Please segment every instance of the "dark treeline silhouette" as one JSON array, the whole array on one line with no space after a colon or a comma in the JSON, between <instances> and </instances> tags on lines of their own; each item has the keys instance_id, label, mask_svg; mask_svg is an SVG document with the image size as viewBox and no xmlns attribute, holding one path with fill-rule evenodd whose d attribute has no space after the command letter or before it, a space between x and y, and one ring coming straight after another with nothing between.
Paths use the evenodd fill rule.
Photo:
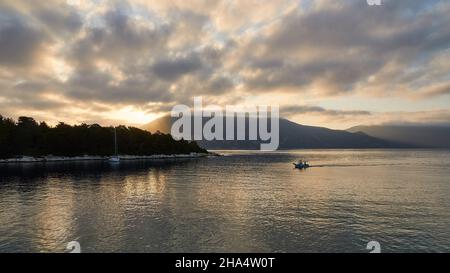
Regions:
<instances>
[{"instance_id":1,"label":"dark treeline silhouette","mask_svg":"<svg viewBox=\"0 0 450 273\"><path fill-rule=\"evenodd\" d=\"M61 122L54 127L48 126L45 122L37 123L33 118L27 117L20 117L17 122L12 119L4 117L0 115L0 158L5 158L17 156L43 156L47 155L62 156L81 156L85 155L98 156L108 156L114 154L114 131L113 127L103 127L97 124L90 125L84 124L72 126ZM136 155L175 154L187 154L192 152L205 153L206 151L198 146L196 142L190 142L183 140L177 141L172 138L170 134L157 133L153 133L133 127L119 126L117 129L117 137L119 149L119 154Z\"/></svg>"}]
</instances>

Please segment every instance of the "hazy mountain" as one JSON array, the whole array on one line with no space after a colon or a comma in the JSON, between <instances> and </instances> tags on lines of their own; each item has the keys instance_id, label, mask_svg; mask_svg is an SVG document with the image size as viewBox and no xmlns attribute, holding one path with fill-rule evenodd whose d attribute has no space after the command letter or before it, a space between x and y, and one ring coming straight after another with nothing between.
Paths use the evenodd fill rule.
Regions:
<instances>
[{"instance_id":1,"label":"hazy mountain","mask_svg":"<svg viewBox=\"0 0 450 273\"><path fill-rule=\"evenodd\" d=\"M342 130L332 130L327 128L301 125L290 121L286 119L280 119L280 142L279 149L322 148L382 148L405 147L405 145L370 136L363 133L354 133ZM260 145L260 141L207 141L197 141L200 146L207 149L259 149ZM170 133L171 124L175 120L166 116L153 121L142 128L154 132L158 131L165 133ZM248 129L248 117L246 121Z\"/></svg>"},{"instance_id":2,"label":"hazy mountain","mask_svg":"<svg viewBox=\"0 0 450 273\"><path fill-rule=\"evenodd\" d=\"M159 131L162 133L170 133L171 129L171 123L172 125L171 117L169 116L166 116L159 118L143 126L142 129L144 129L153 133Z\"/></svg>"},{"instance_id":3,"label":"hazy mountain","mask_svg":"<svg viewBox=\"0 0 450 273\"><path fill-rule=\"evenodd\" d=\"M379 138L386 139L386 140L399 142L415 146L435 148L450 148L450 126L438 125L381 125L379 126L358 126L348 129L349 132L363 132L368 135Z\"/></svg>"}]
</instances>

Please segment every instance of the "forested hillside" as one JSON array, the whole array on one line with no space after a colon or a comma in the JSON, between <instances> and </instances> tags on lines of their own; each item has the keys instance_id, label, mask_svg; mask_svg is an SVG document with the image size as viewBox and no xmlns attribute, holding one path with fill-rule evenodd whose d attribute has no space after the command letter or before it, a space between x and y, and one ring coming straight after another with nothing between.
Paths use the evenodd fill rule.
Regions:
<instances>
[{"instance_id":1,"label":"forested hillside","mask_svg":"<svg viewBox=\"0 0 450 273\"><path fill-rule=\"evenodd\" d=\"M97 124L90 125L84 124L72 126L64 123L60 123L54 127L48 126L45 122L37 123L33 118L27 117L20 117L17 121L7 118L0 116L0 158L5 158L24 155L29 156L43 156L47 155L62 156L76 156L91 155L106 156L114 154L114 127L103 127ZM153 133L133 127L120 126L116 128L117 130L117 137L119 150L119 154L138 155L169 154L185 154L193 152L203 153L207 151L198 146L195 142L181 141L174 140L169 134L158 133Z\"/></svg>"}]
</instances>

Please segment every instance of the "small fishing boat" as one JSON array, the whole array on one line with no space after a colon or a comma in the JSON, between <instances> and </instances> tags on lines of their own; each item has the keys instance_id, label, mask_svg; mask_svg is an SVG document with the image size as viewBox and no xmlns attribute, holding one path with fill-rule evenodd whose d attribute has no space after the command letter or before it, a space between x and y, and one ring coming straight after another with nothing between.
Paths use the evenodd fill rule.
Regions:
<instances>
[{"instance_id":1,"label":"small fishing boat","mask_svg":"<svg viewBox=\"0 0 450 273\"><path fill-rule=\"evenodd\" d=\"M304 161L300 160L297 163L293 163L294 167L297 169L305 169L310 167L309 163L307 162L309 161Z\"/></svg>"}]
</instances>

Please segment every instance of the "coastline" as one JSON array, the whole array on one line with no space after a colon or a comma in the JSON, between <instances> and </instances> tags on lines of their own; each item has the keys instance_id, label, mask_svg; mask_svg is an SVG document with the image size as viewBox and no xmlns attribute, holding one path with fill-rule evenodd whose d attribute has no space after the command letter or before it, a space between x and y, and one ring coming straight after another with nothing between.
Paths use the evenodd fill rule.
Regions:
<instances>
[{"instance_id":1,"label":"coastline","mask_svg":"<svg viewBox=\"0 0 450 273\"><path fill-rule=\"evenodd\" d=\"M86 161L107 161L112 157L108 156L77 156L73 157L55 156L32 157L28 156L22 156L14 158L0 159L0 164L17 163L35 163L58 162L63 162ZM151 155L147 156L127 155L119 155L120 160L126 161L133 160L150 160L173 159L178 159L199 158L211 156L217 156L220 154L214 153L197 153L193 152L188 154L169 154L167 155L163 154Z\"/></svg>"}]
</instances>

